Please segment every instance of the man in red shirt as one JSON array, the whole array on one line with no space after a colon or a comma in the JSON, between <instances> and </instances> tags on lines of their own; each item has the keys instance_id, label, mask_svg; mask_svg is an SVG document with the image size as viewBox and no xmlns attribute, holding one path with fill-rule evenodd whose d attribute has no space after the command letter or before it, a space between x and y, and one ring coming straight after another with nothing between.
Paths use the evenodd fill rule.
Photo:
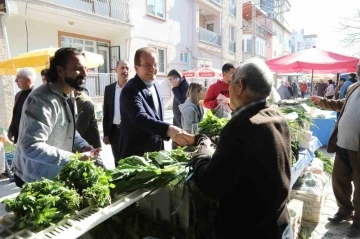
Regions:
<instances>
[{"instance_id":1,"label":"man in red shirt","mask_svg":"<svg viewBox=\"0 0 360 239\"><path fill-rule=\"evenodd\" d=\"M307 84L305 82L301 82L300 85L301 97L303 100L307 91Z\"/></svg>"},{"instance_id":2,"label":"man in red shirt","mask_svg":"<svg viewBox=\"0 0 360 239\"><path fill-rule=\"evenodd\" d=\"M223 95L228 98L226 98L221 102L228 105L230 101L229 96L229 85L231 78L232 75L235 70L235 69L234 65L230 63L225 63L222 68L223 80L219 80L210 86L206 94L204 101L204 107L208 108L209 109L214 109L218 106L218 102L217 98L219 94Z\"/></svg>"}]
</instances>

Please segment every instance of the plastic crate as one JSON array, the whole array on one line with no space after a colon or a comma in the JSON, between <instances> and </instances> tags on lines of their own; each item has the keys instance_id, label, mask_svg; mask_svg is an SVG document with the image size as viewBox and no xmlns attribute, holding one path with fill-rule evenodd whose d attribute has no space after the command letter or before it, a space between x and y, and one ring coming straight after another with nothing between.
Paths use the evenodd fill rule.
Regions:
<instances>
[{"instance_id":1,"label":"plastic crate","mask_svg":"<svg viewBox=\"0 0 360 239\"><path fill-rule=\"evenodd\" d=\"M303 211L303 202L299 200L295 199L293 199L287 205L290 216L290 219L292 227L294 238L295 239L297 239L301 226L302 217Z\"/></svg>"},{"instance_id":2,"label":"plastic crate","mask_svg":"<svg viewBox=\"0 0 360 239\"><path fill-rule=\"evenodd\" d=\"M303 210L302 219L308 221L318 223L320 220L321 211L323 207L325 199L325 192L324 188L322 192L320 195L312 193L305 191L296 190L292 190L290 194L290 198L299 200L303 202Z\"/></svg>"}]
</instances>

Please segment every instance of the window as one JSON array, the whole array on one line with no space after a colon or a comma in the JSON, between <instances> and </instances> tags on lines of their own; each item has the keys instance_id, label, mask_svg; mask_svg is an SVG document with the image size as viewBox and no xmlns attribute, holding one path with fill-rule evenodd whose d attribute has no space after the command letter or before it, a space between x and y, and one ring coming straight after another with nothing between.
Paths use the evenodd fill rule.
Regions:
<instances>
[{"instance_id":1,"label":"window","mask_svg":"<svg viewBox=\"0 0 360 239\"><path fill-rule=\"evenodd\" d=\"M252 52L252 40L251 39L247 39L246 42L246 52Z\"/></svg>"},{"instance_id":2,"label":"window","mask_svg":"<svg viewBox=\"0 0 360 239\"><path fill-rule=\"evenodd\" d=\"M164 19L165 19L165 0L147 0L147 14Z\"/></svg>"},{"instance_id":3,"label":"window","mask_svg":"<svg viewBox=\"0 0 360 239\"><path fill-rule=\"evenodd\" d=\"M188 53L183 52L181 53L180 54L180 61L184 63L187 63L188 61Z\"/></svg>"},{"instance_id":4,"label":"window","mask_svg":"<svg viewBox=\"0 0 360 239\"><path fill-rule=\"evenodd\" d=\"M72 47L83 50L96 53L96 51L95 47L96 45L94 41L87 40L76 38L64 36L61 36L61 47Z\"/></svg>"},{"instance_id":5,"label":"window","mask_svg":"<svg viewBox=\"0 0 360 239\"><path fill-rule=\"evenodd\" d=\"M158 73L161 74L166 74L166 49L164 48L153 47L156 51L157 49L158 55Z\"/></svg>"},{"instance_id":6,"label":"window","mask_svg":"<svg viewBox=\"0 0 360 239\"><path fill-rule=\"evenodd\" d=\"M230 0L229 5L229 14L234 17L236 17L236 0Z\"/></svg>"},{"instance_id":7,"label":"window","mask_svg":"<svg viewBox=\"0 0 360 239\"><path fill-rule=\"evenodd\" d=\"M229 51L235 53L236 51L235 43L236 39L235 32L236 34L235 27L233 26L229 26Z\"/></svg>"},{"instance_id":8,"label":"window","mask_svg":"<svg viewBox=\"0 0 360 239\"><path fill-rule=\"evenodd\" d=\"M213 21L209 21L205 23L206 25L206 30L208 30L214 32L214 22Z\"/></svg>"}]
</instances>

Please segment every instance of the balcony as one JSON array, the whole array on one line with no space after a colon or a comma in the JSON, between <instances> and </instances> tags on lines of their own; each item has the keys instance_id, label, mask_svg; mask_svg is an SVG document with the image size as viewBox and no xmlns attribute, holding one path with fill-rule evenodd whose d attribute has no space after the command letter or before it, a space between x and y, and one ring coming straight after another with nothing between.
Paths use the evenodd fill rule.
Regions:
<instances>
[{"instance_id":1,"label":"balcony","mask_svg":"<svg viewBox=\"0 0 360 239\"><path fill-rule=\"evenodd\" d=\"M104 95L104 91L106 86L117 81L117 75L114 73L89 73L86 79L86 88L88 89L90 98L91 97L100 97Z\"/></svg>"},{"instance_id":2,"label":"balcony","mask_svg":"<svg viewBox=\"0 0 360 239\"><path fill-rule=\"evenodd\" d=\"M199 41L203 42L217 46L222 46L222 37L218 34L214 32L207 30L203 28L200 28L199 31Z\"/></svg>"},{"instance_id":3,"label":"balcony","mask_svg":"<svg viewBox=\"0 0 360 239\"><path fill-rule=\"evenodd\" d=\"M243 52L242 54L243 58L243 62L244 62L249 59L252 58L252 53L250 52ZM256 57L261 59L265 61L266 61L266 57L256 54Z\"/></svg>"},{"instance_id":4,"label":"balcony","mask_svg":"<svg viewBox=\"0 0 360 239\"><path fill-rule=\"evenodd\" d=\"M129 5L128 0L45 0L46 2L50 2L62 6L80 11L86 12L92 14L117 20L122 22L129 23ZM44 2L44 1L36 0L40 4Z\"/></svg>"},{"instance_id":5,"label":"balcony","mask_svg":"<svg viewBox=\"0 0 360 239\"><path fill-rule=\"evenodd\" d=\"M229 52L234 53L236 53L236 42L232 40L229 40Z\"/></svg>"}]
</instances>

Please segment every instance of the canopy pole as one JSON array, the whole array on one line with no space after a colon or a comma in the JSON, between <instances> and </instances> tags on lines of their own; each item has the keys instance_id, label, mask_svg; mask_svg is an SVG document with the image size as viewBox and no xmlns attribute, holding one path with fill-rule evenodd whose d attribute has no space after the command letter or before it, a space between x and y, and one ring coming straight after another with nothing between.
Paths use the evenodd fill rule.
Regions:
<instances>
[{"instance_id":1,"label":"canopy pole","mask_svg":"<svg viewBox=\"0 0 360 239\"><path fill-rule=\"evenodd\" d=\"M310 96L312 96L313 80L313 74L314 70L312 70L311 83L311 89Z\"/></svg>"}]
</instances>

